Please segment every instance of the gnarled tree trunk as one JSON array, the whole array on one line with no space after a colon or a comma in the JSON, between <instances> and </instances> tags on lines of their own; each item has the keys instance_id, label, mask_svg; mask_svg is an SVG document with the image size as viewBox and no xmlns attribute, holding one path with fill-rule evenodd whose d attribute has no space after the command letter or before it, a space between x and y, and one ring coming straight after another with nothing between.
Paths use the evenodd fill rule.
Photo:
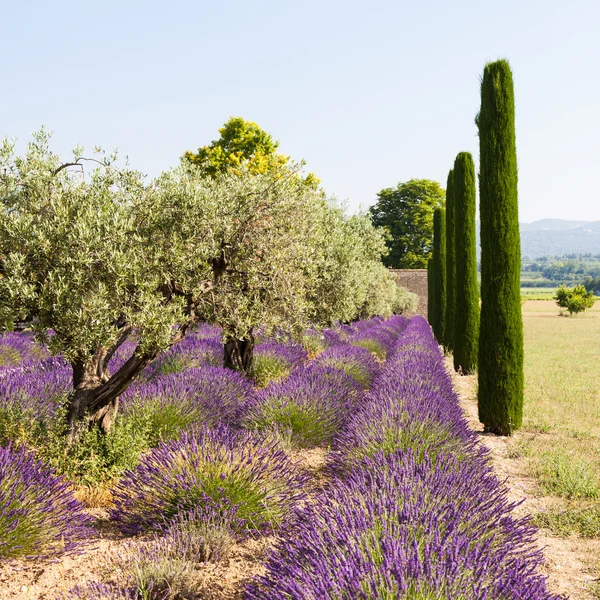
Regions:
<instances>
[{"instance_id":1,"label":"gnarled tree trunk","mask_svg":"<svg viewBox=\"0 0 600 600\"><path fill-rule=\"evenodd\" d=\"M88 361L80 360L72 362L73 372L73 391L69 401L67 413L67 422L69 433L72 437L78 423L87 420L89 426L98 426L104 434L109 431L117 414L119 397L129 386L138 374L158 356L158 351L140 356L133 356L112 376L108 373L107 365L110 358L109 353L99 349Z\"/></svg>"},{"instance_id":2,"label":"gnarled tree trunk","mask_svg":"<svg viewBox=\"0 0 600 600\"><path fill-rule=\"evenodd\" d=\"M251 329L244 339L227 338L224 347L224 367L243 372L248 373L252 366L253 362L253 354L255 343L255 339Z\"/></svg>"}]
</instances>

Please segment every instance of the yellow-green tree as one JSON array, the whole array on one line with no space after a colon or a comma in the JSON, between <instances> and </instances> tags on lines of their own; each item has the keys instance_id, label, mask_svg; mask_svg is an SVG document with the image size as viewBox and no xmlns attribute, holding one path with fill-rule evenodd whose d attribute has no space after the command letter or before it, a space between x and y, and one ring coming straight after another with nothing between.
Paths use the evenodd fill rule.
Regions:
<instances>
[{"instance_id":1,"label":"yellow-green tree","mask_svg":"<svg viewBox=\"0 0 600 600\"><path fill-rule=\"evenodd\" d=\"M183 155L183 159L198 166L205 175L213 177L220 173L249 173L257 175L279 171L283 174L298 170L287 155L278 153L279 142L274 140L272 136L253 122L245 120L241 117L232 117L219 129L220 137L209 144L198 149L196 153L187 150ZM314 189L318 188L319 180L310 172L302 179L308 186Z\"/></svg>"}]
</instances>

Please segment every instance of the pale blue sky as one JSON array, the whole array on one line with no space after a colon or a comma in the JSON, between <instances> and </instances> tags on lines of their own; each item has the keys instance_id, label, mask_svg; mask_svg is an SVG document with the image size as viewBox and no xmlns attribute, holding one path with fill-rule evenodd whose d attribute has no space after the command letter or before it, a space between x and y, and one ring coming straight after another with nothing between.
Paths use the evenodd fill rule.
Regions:
<instances>
[{"instance_id":1,"label":"pale blue sky","mask_svg":"<svg viewBox=\"0 0 600 600\"><path fill-rule=\"evenodd\" d=\"M444 183L458 151L472 151L476 158L478 146L474 117L479 107L479 78L485 62L506 56L514 69L517 112L517 140L520 175L520 220L526 222L546 217L600 220L600 197L596 180L600 163L600 2L596 0L532 0L378 1L266 1L242 2L140 1L64 2L0 0L0 76L3 90L0 97L0 135L19 138L20 148L42 123L54 131L54 149L66 153L76 145L114 147L130 157L131 164L151 176L176 163L181 154L218 138L217 129L232 115L255 121L281 142L281 150L297 159L304 158L328 192L348 201L351 208L373 204L378 190L412 178L431 178Z\"/></svg>"}]
</instances>

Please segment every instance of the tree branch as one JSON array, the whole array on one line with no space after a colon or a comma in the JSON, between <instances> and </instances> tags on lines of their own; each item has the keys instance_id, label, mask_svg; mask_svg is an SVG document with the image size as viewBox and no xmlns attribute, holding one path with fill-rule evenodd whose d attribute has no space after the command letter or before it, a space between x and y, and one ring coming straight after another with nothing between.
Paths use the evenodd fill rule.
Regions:
<instances>
[{"instance_id":1,"label":"tree branch","mask_svg":"<svg viewBox=\"0 0 600 600\"><path fill-rule=\"evenodd\" d=\"M96 159L83 157L79 157L73 162L65 163L61 165L53 171L52 170L52 175L55 176L61 171L65 169L74 166L84 167L79 161L83 160L86 161L94 162L102 166L108 166L104 163Z\"/></svg>"}]
</instances>

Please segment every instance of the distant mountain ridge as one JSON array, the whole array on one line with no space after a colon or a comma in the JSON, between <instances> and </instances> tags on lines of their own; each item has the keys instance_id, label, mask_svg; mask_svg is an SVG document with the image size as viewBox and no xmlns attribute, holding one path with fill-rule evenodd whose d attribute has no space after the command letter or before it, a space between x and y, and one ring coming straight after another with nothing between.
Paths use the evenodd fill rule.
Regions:
<instances>
[{"instance_id":1,"label":"distant mountain ridge","mask_svg":"<svg viewBox=\"0 0 600 600\"><path fill-rule=\"evenodd\" d=\"M529 223L520 223L521 239L521 253L523 257L536 258L555 255L586 253L600 254L600 221L584 221L553 219L543 219Z\"/></svg>"},{"instance_id":2,"label":"distant mountain ridge","mask_svg":"<svg viewBox=\"0 0 600 600\"><path fill-rule=\"evenodd\" d=\"M567 254L583 254L587 253L600 254L600 221L586 221L555 219L543 219L529 223L520 223L521 243L521 255L530 259ZM478 242L478 255L480 250ZM479 229L477 235L479 241Z\"/></svg>"}]
</instances>

